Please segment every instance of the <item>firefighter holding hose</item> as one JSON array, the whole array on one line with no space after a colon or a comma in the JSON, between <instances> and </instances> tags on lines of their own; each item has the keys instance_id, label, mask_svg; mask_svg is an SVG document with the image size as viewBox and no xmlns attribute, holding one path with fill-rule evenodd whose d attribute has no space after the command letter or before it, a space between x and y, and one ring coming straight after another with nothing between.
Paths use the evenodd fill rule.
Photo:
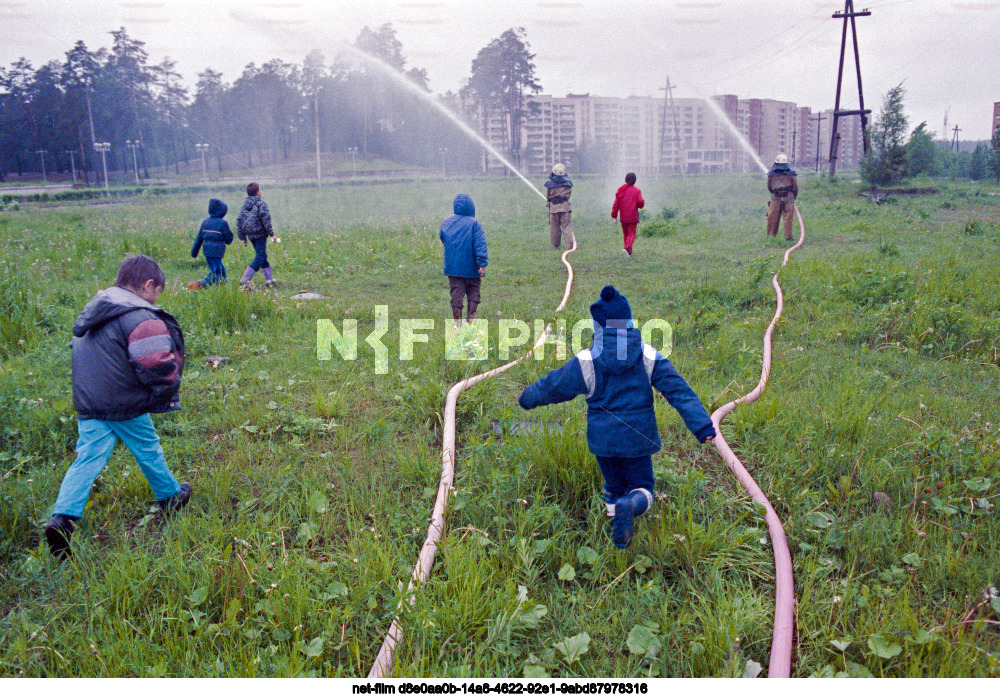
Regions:
<instances>
[{"instance_id":1,"label":"firefighter holding hose","mask_svg":"<svg viewBox=\"0 0 1000 698\"><path fill-rule=\"evenodd\" d=\"M797 178L797 173L789 167L787 154L779 153L776 157L772 168L768 173L768 190L772 193L767 216L767 236L776 236L780 218L784 219L785 240L793 240L792 221L796 198L798 193Z\"/></svg>"},{"instance_id":2,"label":"firefighter holding hose","mask_svg":"<svg viewBox=\"0 0 1000 698\"><path fill-rule=\"evenodd\" d=\"M560 163L556 163L553 167L549 178L545 184L550 233L550 242L554 248L559 249L561 245L561 240L565 235L567 246L572 247L574 243L570 198L573 184L566 176L566 167Z\"/></svg>"}]
</instances>

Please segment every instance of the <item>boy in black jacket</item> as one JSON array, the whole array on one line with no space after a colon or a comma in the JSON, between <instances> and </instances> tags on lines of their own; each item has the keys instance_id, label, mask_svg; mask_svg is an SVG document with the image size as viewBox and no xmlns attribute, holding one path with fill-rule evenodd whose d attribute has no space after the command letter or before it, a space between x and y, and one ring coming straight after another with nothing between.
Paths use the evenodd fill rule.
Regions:
<instances>
[{"instance_id":1,"label":"boy in black jacket","mask_svg":"<svg viewBox=\"0 0 1000 698\"><path fill-rule=\"evenodd\" d=\"M71 344L74 406L78 414L77 456L62 482L53 515L45 527L45 537L52 552L63 559L70 554L69 541L76 521L82 517L93 482L105 467L119 438L130 450L151 487L161 509L167 514L186 505L193 491L189 483L179 483L168 468L150 413L181 409L178 393L184 361L184 336L174 317L154 304L165 285L165 275L154 260L141 254L123 260L114 287L100 291L85 307L74 325Z\"/></svg>"},{"instance_id":2,"label":"boy in black jacket","mask_svg":"<svg viewBox=\"0 0 1000 698\"><path fill-rule=\"evenodd\" d=\"M209 204L209 217L203 221L191 251L191 255L194 259L198 256L199 250L203 250L209 272L203 280L189 283L188 288L194 290L226 281L226 271L222 261L226 250L226 246L233 242L234 237L232 232L224 218L228 210L227 205L220 200L212 198Z\"/></svg>"}]
</instances>

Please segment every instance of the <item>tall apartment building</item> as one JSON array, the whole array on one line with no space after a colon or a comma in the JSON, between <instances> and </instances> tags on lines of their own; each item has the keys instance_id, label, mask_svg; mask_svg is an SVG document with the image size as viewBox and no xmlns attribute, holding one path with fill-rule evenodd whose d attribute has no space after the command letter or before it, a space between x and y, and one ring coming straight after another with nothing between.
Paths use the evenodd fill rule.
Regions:
<instances>
[{"instance_id":1,"label":"tall apartment building","mask_svg":"<svg viewBox=\"0 0 1000 698\"><path fill-rule=\"evenodd\" d=\"M1000 128L1000 102L995 102L993 109L993 115L991 135L996 133L998 128Z\"/></svg>"},{"instance_id":2,"label":"tall apartment building","mask_svg":"<svg viewBox=\"0 0 1000 698\"><path fill-rule=\"evenodd\" d=\"M575 162L599 156L610 168L635 171L647 176L663 173L704 173L757 170L757 166L746 145L768 166L779 152L787 153L792 164L806 170L815 165L818 144L821 168L828 164L832 111L822 112L818 139L811 109L785 101L762 99L740 99L735 95L719 95L712 98L715 108L700 98L675 98L671 101L647 96L616 98L584 94L570 94L564 97L541 95L532 97L535 106L521 130L521 167L530 173L547 174L555 162L564 162L572 169ZM856 165L863 149L859 119L840 119L839 167ZM503 154L509 149L510 124L495 116L486 123L486 139ZM493 157L485 156L486 170L500 172L505 166Z\"/></svg>"}]
</instances>

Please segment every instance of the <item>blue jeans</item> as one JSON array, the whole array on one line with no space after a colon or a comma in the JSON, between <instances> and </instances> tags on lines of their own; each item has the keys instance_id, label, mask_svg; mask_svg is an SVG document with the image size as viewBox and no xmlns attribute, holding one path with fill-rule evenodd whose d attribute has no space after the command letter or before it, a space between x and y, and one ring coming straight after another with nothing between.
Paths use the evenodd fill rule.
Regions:
<instances>
[{"instance_id":1,"label":"blue jeans","mask_svg":"<svg viewBox=\"0 0 1000 698\"><path fill-rule=\"evenodd\" d=\"M221 257L205 257L210 272L199 282L201 286L211 286L226 280L226 271Z\"/></svg>"},{"instance_id":2,"label":"blue jeans","mask_svg":"<svg viewBox=\"0 0 1000 698\"><path fill-rule=\"evenodd\" d=\"M255 272L270 266L267 256L266 246L267 242L267 237L250 240L256 253L249 266Z\"/></svg>"},{"instance_id":3,"label":"blue jeans","mask_svg":"<svg viewBox=\"0 0 1000 698\"><path fill-rule=\"evenodd\" d=\"M654 497L654 479L651 456L623 457L595 456L605 480L604 496L606 504L613 505L618 499L636 489L645 489Z\"/></svg>"},{"instance_id":4,"label":"blue jeans","mask_svg":"<svg viewBox=\"0 0 1000 698\"><path fill-rule=\"evenodd\" d=\"M157 501L167 499L180 492L180 484L167 467L161 443L148 413L130 420L120 421L109 421L94 419L78 421L77 457L64 476L53 512L78 519L82 517L93 483L106 466L118 439L122 440L132 453L149 484Z\"/></svg>"}]
</instances>

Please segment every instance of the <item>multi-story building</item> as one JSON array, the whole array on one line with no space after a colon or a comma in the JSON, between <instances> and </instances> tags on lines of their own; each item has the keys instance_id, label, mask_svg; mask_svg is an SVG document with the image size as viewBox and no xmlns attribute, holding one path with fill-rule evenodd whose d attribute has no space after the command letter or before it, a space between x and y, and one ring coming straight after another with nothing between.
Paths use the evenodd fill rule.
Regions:
<instances>
[{"instance_id":1,"label":"multi-story building","mask_svg":"<svg viewBox=\"0 0 1000 698\"><path fill-rule=\"evenodd\" d=\"M993 109L993 115L991 135L996 133L998 128L1000 128L1000 102L995 102Z\"/></svg>"},{"instance_id":2,"label":"multi-story building","mask_svg":"<svg viewBox=\"0 0 1000 698\"><path fill-rule=\"evenodd\" d=\"M712 103L696 98L663 99L646 96L615 98L584 94L570 94L564 97L541 95L531 97L534 105L521 130L521 166L530 173L547 174L555 162L562 162L578 171L599 161L607 168L637 171L648 176L663 173L701 173L755 170L757 159L769 165L778 153L787 153L792 164L804 170L817 166L828 166L833 111L828 110L815 116L810 108L785 101L765 99L741 99L732 94L713 96ZM864 146L859 119L852 117L839 120L838 167L856 166ZM508 153L511 130L508 120L493 116L486 122L486 138L499 152ZM485 164L489 171L501 171L505 166L495 158L486 155Z\"/></svg>"}]
</instances>

